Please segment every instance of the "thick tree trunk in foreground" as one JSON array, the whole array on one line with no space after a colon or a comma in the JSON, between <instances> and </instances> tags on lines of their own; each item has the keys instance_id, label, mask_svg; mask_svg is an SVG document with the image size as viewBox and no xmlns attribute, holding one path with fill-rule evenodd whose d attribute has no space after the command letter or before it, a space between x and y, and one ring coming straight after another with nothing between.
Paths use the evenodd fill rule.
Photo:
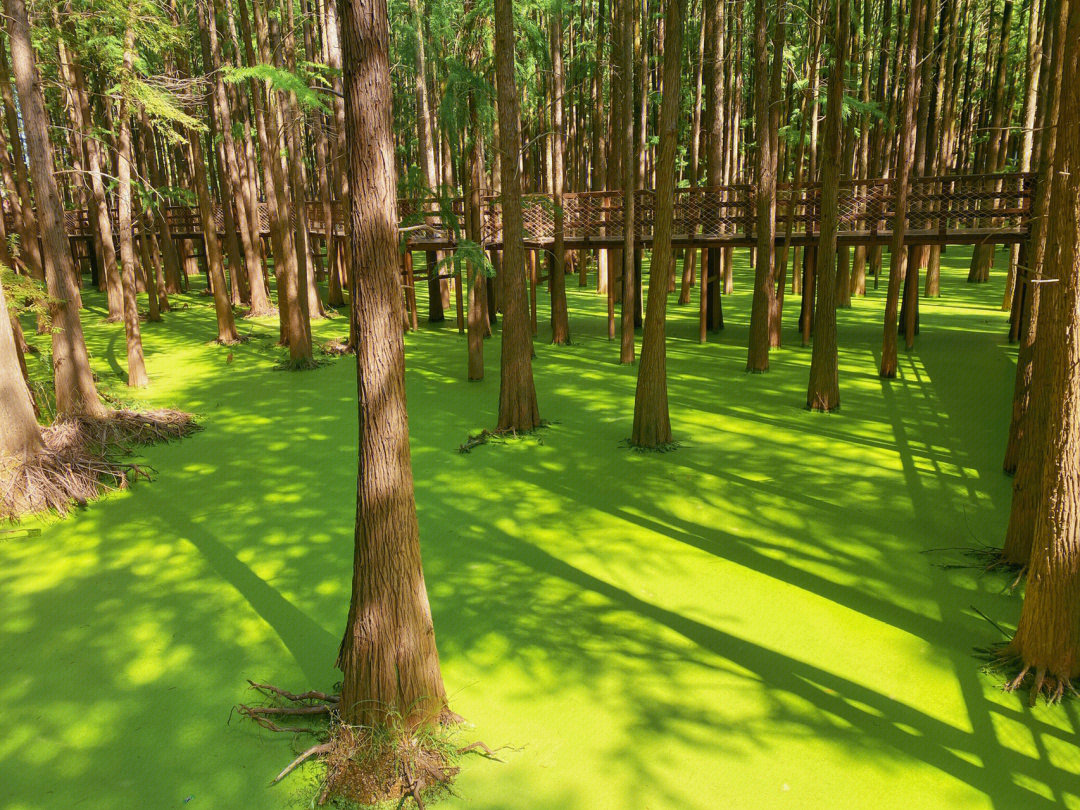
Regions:
<instances>
[{"instance_id":1,"label":"thick tree trunk in foreground","mask_svg":"<svg viewBox=\"0 0 1080 810\"><path fill-rule=\"evenodd\" d=\"M504 240L501 291L503 314L500 396L497 431L531 431L541 424L532 370L532 343L525 277L520 169L518 157L521 151L521 140L514 60L515 49L512 0L495 0L495 42L500 161L502 185L502 211Z\"/></svg>"},{"instance_id":2,"label":"thick tree trunk in foreground","mask_svg":"<svg viewBox=\"0 0 1080 810\"><path fill-rule=\"evenodd\" d=\"M1042 443L1042 497L1037 501L1029 574L1020 621L1009 649L1026 667L1036 670L1036 693L1041 689L1043 675L1062 683L1080 676L1080 226L1080 94L1063 92L1053 168L1047 240L1054 249L1047 252L1044 276L1057 279L1043 294L1039 314L1039 342L1036 348L1034 374L1044 382L1040 395L1048 398L1048 420ZM1080 38L1080 4L1070 3L1065 39L1075 44ZM1080 48L1066 47L1063 52L1065 77L1080 73ZM1050 696L1060 696L1060 686L1053 685Z\"/></svg>"},{"instance_id":3,"label":"thick tree trunk in foreground","mask_svg":"<svg viewBox=\"0 0 1080 810\"><path fill-rule=\"evenodd\" d=\"M1044 496L1041 485L1041 476L1045 464L1044 451L1050 401L1041 389L1046 380L1034 377L1034 359L1037 351L1041 305L1045 285L1029 281L1045 277L1044 263L1049 252L1048 227L1053 184L1051 171L1057 147L1059 113L1062 99L1065 33L1065 17L1061 12L1053 32L1053 57L1049 62L1040 114L1047 126L1042 141L1037 192L1032 211L1033 226L1028 251L1028 262L1021 341L1019 349L1010 430L1004 465L1007 472L1015 471L1012 504L1002 555L1003 561L1023 567L1030 561L1036 510ZM1049 285L1045 291L1053 293L1055 285Z\"/></svg>"},{"instance_id":4,"label":"thick tree trunk in foreground","mask_svg":"<svg viewBox=\"0 0 1080 810\"><path fill-rule=\"evenodd\" d=\"M883 378L894 378L897 373L897 322L900 287L906 269L908 252L904 242L907 224L907 210L911 176L915 155L916 121L916 105L919 89L918 41L925 9L924 0L912 0L905 63L906 75L899 145L894 182L894 215L890 265L886 303L882 354L879 374Z\"/></svg>"},{"instance_id":5,"label":"thick tree trunk in foreground","mask_svg":"<svg viewBox=\"0 0 1080 810\"><path fill-rule=\"evenodd\" d=\"M666 380L666 310L668 289L673 273L672 235L674 212L675 160L680 93L681 50L683 34L684 0L669 0L666 8L664 50L663 87L659 131L659 154L657 163L656 206L653 249L641 355L637 384L631 444L640 447L659 447L672 442Z\"/></svg>"},{"instance_id":6,"label":"thick tree trunk in foreground","mask_svg":"<svg viewBox=\"0 0 1080 810\"><path fill-rule=\"evenodd\" d=\"M821 229L816 261L818 293L814 324L812 356L806 406L813 410L829 412L840 406L836 313L837 301L837 278L836 265L840 166L837 160L825 160L822 174ZM828 86L828 105L825 123L824 152L827 156L840 154L842 133L841 109L850 37L850 12L848 0L836 0L833 36L833 64Z\"/></svg>"},{"instance_id":7,"label":"thick tree trunk in foreground","mask_svg":"<svg viewBox=\"0 0 1080 810\"><path fill-rule=\"evenodd\" d=\"M48 121L30 39L30 32L24 0L7 0L8 26L11 41L12 65L22 111L32 180L34 184L43 246L43 257L49 294L54 299L52 348L57 412L58 416L106 416L107 410L99 398L94 384L77 305L78 295L74 265L66 232L48 135Z\"/></svg>"},{"instance_id":8,"label":"thick tree trunk in foreground","mask_svg":"<svg viewBox=\"0 0 1080 810\"><path fill-rule=\"evenodd\" d=\"M45 449L39 425L36 420L32 401L21 370L15 336L9 316L3 289L0 285L0 470L5 457L26 457L36 455Z\"/></svg>"},{"instance_id":9,"label":"thick tree trunk in foreground","mask_svg":"<svg viewBox=\"0 0 1080 810\"><path fill-rule=\"evenodd\" d=\"M421 563L406 406L401 294L398 273L397 220L391 116L391 94L388 58L389 37L386 0L341 0L346 127L351 201L350 231L356 290L351 304L359 334L357 357L359 420L359 461L352 596L347 624L336 665L344 672L340 707L344 723L382 726L395 713L409 726L434 722L447 706Z\"/></svg>"}]
</instances>

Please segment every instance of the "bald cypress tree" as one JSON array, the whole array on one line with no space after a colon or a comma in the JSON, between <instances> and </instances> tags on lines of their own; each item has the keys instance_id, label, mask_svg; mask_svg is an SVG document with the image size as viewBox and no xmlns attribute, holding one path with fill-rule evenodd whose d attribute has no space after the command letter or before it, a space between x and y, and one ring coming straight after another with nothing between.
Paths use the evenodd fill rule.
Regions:
<instances>
[{"instance_id":1,"label":"bald cypress tree","mask_svg":"<svg viewBox=\"0 0 1080 810\"><path fill-rule=\"evenodd\" d=\"M358 333L357 362L359 422L359 456L352 596L346 629L336 664L344 673L339 713L346 724L381 728L397 715L408 726L435 722L445 709L446 701L420 558L419 533L413 484L405 393L402 303L398 279L397 211L393 156L387 0L341 0L339 8L342 28L346 134L351 207L349 222L356 292L351 304Z\"/></svg>"},{"instance_id":2,"label":"bald cypress tree","mask_svg":"<svg viewBox=\"0 0 1080 810\"><path fill-rule=\"evenodd\" d=\"M1041 497L1036 504L1029 574L1020 621L1008 651L1022 664L1021 674L1009 684L1015 688L1023 683L1028 673L1034 673L1033 698L1045 690L1051 700L1058 699L1080 673L1080 224L1080 93L1063 92L1050 181L1052 185L1043 276L1056 280L1041 296L1039 308L1039 339L1035 349L1033 375L1043 382L1039 394L1048 401L1046 430L1040 435ZM1066 41L1080 42L1080 3L1068 3ZM1080 49L1066 46L1061 52L1063 76L1076 76L1080 68Z\"/></svg>"}]
</instances>

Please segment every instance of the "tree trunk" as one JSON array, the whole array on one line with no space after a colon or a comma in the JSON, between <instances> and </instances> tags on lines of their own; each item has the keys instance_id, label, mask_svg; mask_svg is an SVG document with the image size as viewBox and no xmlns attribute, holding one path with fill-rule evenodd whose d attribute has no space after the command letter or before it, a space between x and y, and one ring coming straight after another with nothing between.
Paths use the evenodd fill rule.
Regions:
<instances>
[{"instance_id":1,"label":"tree trunk","mask_svg":"<svg viewBox=\"0 0 1080 810\"><path fill-rule=\"evenodd\" d=\"M124 306L124 320L127 354L129 387L145 387L149 382L144 361L136 293L136 261L134 249L134 231L132 213L132 196L131 181L133 157L131 138L131 123L126 94L122 95L119 103L117 147L118 159L118 221ZM134 64L135 32L129 23L124 39L123 74L130 74ZM124 81L121 86L124 93Z\"/></svg>"},{"instance_id":2,"label":"tree trunk","mask_svg":"<svg viewBox=\"0 0 1080 810\"><path fill-rule=\"evenodd\" d=\"M53 326L52 347L57 415L63 417L87 416L102 417L107 413L94 385L77 305L78 293L74 266L64 223L48 131L48 120L30 38L29 24L24 0L6 0L12 58L12 65L21 107L31 175L35 188L48 290L55 302L52 313Z\"/></svg>"},{"instance_id":3,"label":"tree trunk","mask_svg":"<svg viewBox=\"0 0 1080 810\"><path fill-rule=\"evenodd\" d=\"M497 430L527 432L540 426L540 419L532 370L532 344L525 278L520 166L521 142L514 59L515 48L512 0L495 0L494 12L497 97L500 144L500 167L502 186L503 253L502 280L500 294L503 310L501 373L499 411Z\"/></svg>"},{"instance_id":4,"label":"tree trunk","mask_svg":"<svg viewBox=\"0 0 1080 810\"><path fill-rule=\"evenodd\" d=\"M336 664L344 672L340 707L343 723L382 727L396 714L409 727L434 723L447 706L420 557L419 535L409 443L402 330L402 301L398 272L396 189L393 158L387 9L385 0L340 0L340 15L343 37L344 87L351 199L350 235L355 266L356 294L352 301L359 335L357 358L359 421L359 459L352 596L347 624Z\"/></svg>"},{"instance_id":5,"label":"tree trunk","mask_svg":"<svg viewBox=\"0 0 1080 810\"><path fill-rule=\"evenodd\" d=\"M1041 299L1039 317L1039 340L1034 357L1034 376L1044 381L1039 395L1047 398L1047 424L1040 441L1042 467L1039 496L1034 513L1034 529L1028 579L1020 621L1009 649L1025 666L1036 671L1035 695L1041 690L1044 676L1050 676L1050 698L1061 697L1061 686L1080 675L1080 228L1080 95L1072 91L1062 94L1056 147L1050 177L1052 183L1047 242L1055 248L1046 253L1045 277L1058 279ZM1080 6L1070 2L1064 40L1072 44L1080 40ZM1062 52L1064 76L1075 77L1080 71L1080 49L1068 45Z\"/></svg>"},{"instance_id":6,"label":"tree trunk","mask_svg":"<svg viewBox=\"0 0 1080 810\"><path fill-rule=\"evenodd\" d=\"M619 30L617 67L619 95L618 149L621 153L621 188L623 200L623 246L621 251L620 320L620 364L633 363L635 355L634 320L635 191L636 157L633 153L635 128L634 121L634 0L618 0Z\"/></svg>"},{"instance_id":7,"label":"tree trunk","mask_svg":"<svg viewBox=\"0 0 1080 810\"><path fill-rule=\"evenodd\" d=\"M816 258L818 297L815 315L813 346L806 406L812 410L828 412L837 409L840 404L836 315L837 295L837 278L836 267L840 166L837 160L825 160L822 175L821 229ZM850 37L850 17L849 0L836 0L834 5L833 36L833 63L829 81L824 143L825 155L840 155L842 134L842 103Z\"/></svg>"},{"instance_id":8,"label":"tree trunk","mask_svg":"<svg viewBox=\"0 0 1080 810\"><path fill-rule=\"evenodd\" d=\"M6 51L0 46L0 96L3 100L5 120L8 132L8 142L12 151L12 162L14 166L14 177L20 216L18 220L22 227L19 233L23 257L33 277L40 279L45 279L45 261L39 243L39 236L43 236L40 229L38 214L34 209L34 203L27 174L27 167L23 151L23 140L19 125L14 96L12 90ZM120 310L119 279L117 274L114 279L115 285L115 300L118 315ZM16 71L16 83L19 78Z\"/></svg>"},{"instance_id":9,"label":"tree trunk","mask_svg":"<svg viewBox=\"0 0 1080 810\"><path fill-rule=\"evenodd\" d=\"M565 284L565 262L566 256L563 227L563 196L565 176L564 133L564 85L562 47L562 35L563 20L561 10L552 11L551 29L552 85L552 187L554 210L554 259L549 276L550 298L550 314L553 344L560 345L570 343L570 335Z\"/></svg>"},{"instance_id":10,"label":"tree trunk","mask_svg":"<svg viewBox=\"0 0 1080 810\"><path fill-rule=\"evenodd\" d=\"M897 319L901 279L905 276L908 252L905 243L908 199L910 192L910 179L915 157L916 118L919 87L919 65L918 61L919 39L925 8L924 0L912 0L905 56L906 81L904 90L900 139L894 182L894 212L891 257L885 313L883 344L879 376L886 378L895 378L897 371Z\"/></svg>"},{"instance_id":11,"label":"tree trunk","mask_svg":"<svg viewBox=\"0 0 1080 810\"><path fill-rule=\"evenodd\" d=\"M631 444L638 447L657 448L671 443L672 437L668 406L666 375L666 309L669 283L673 274L672 232L674 215L675 157L678 135L684 0L670 0L666 4L663 64L663 86L660 116L653 249L640 364L637 383Z\"/></svg>"},{"instance_id":12,"label":"tree trunk","mask_svg":"<svg viewBox=\"0 0 1080 810\"><path fill-rule=\"evenodd\" d=\"M1050 0L1047 12L1056 12L1056 23L1048 32L1052 37L1052 54L1045 69L1045 79L1040 105L1045 128L1040 151L1037 191L1032 210L1032 231L1028 248L1022 319L1009 437L1004 464L1006 472L1015 471L1012 505L1002 555L1005 562L1022 566L1030 561L1036 511L1045 496L1040 485L1045 463L1044 452L1050 399L1044 391L1045 378L1035 376L1035 358L1040 350L1042 288L1047 285L1031 282L1049 276L1043 266L1052 251L1048 238L1048 225L1051 213L1052 172L1061 128L1059 115L1064 93L1065 14L1058 0ZM1055 20L1055 14L1047 13L1047 20ZM1057 283L1048 288L1053 295Z\"/></svg>"},{"instance_id":13,"label":"tree trunk","mask_svg":"<svg viewBox=\"0 0 1080 810\"><path fill-rule=\"evenodd\" d=\"M769 368L770 323L775 291L773 287L774 278L776 181L770 132L771 110L768 46L768 24L765 0L755 0L755 138L756 142L755 223L756 238L755 279L751 316L749 344L746 370L755 373L766 372Z\"/></svg>"},{"instance_id":14,"label":"tree trunk","mask_svg":"<svg viewBox=\"0 0 1080 810\"><path fill-rule=\"evenodd\" d=\"M45 448L40 429L35 416L33 403L20 366L18 350L2 285L0 285L0 471L5 460L14 457L29 457L43 452Z\"/></svg>"},{"instance_id":15,"label":"tree trunk","mask_svg":"<svg viewBox=\"0 0 1080 810\"><path fill-rule=\"evenodd\" d=\"M1000 171L1004 162L1007 133L1004 128L1008 125L1009 113L1006 102L1009 39L1013 4L1011 0L1004 0L1000 36L997 43L999 50L997 56L991 96L991 108L988 139L984 150L983 173L992 174ZM995 247L992 243L976 245L973 251L968 278L968 282L979 283L988 281L990 270L993 264ZM992 189L996 182L991 180L987 189Z\"/></svg>"}]
</instances>

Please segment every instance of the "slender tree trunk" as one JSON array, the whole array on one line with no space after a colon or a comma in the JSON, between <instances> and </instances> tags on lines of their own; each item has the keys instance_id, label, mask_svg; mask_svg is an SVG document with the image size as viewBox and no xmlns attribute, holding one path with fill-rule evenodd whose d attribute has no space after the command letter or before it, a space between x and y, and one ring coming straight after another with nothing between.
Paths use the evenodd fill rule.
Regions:
<instances>
[{"instance_id":1,"label":"slender tree trunk","mask_svg":"<svg viewBox=\"0 0 1080 810\"><path fill-rule=\"evenodd\" d=\"M637 385L631 444L640 447L656 448L671 444L672 436L668 406L666 375L666 309L669 283L673 273L672 233L674 216L675 158L680 99L681 55L683 32L684 0L670 0L666 3L662 100L660 112L654 235L647 304Z\"/></svg>"},{"instance_id":2,"label":"slender tree trunk","mask_svg":"<svg viewBox=\"0 0 1080 810\"><path fill-rule=\"evenodd\" d=\"M500 164L502 188L503 256L501 296L503 311L501 372L498 431L528 432L541 425L532 370L532 344L525 279L520 167L521 139L514 59L515 48L512 0L494 0L496 77L500 142Z\"/></svg>"},{"instance_id":3,"label":"slender tree trunk","mask_svg":"<svg viewBox=\"0 0 1080 810\"><path fill-rule=\"evenodd\" d=\"M768 23L765 0L755 0L755 138L757 143L756 158L756 239L755 282L751 316L749 345L746 371L758 373L769 370L770 322L774 294L774 277L776 181L770 132L771 111L770 84L768 50Z\"/></svg>"},{"instance_id":4,"label":"slender tree trunk","mask_svg":"<svg viewBox=\"0 0 1080 810\"><path fill-rule=\"evenodd\" d=\"M880 370L880 377L893 379L897 373L897 319L901 279L905 273L908 252L905 245L908 199L910 192L910 179L915 157L916 118L919 83L918 45L925 8L924 0L912 0L905 60L906 81L904 90L900 139L894 182L894 212L891 257L885 313L884 334Z\"/></svg>"},{"instance_id":5,"label":"slender tree trunk","mask_svg":"<svg viewBox=\"0 0 1080 810\"><path fill-rule=\"evenodd\" d=\"M34 184L43 248L42 254L49 294L54 300L52 346L57 415L63 417L104 417L107 413L94 385L77 305L78 293L72 256L64 224L62 207L57 186L51 145L48 138L48 120L30 38L29 24L24 0L6 0L13 71L22 111L30 174Z\"/></svg>"},{"instance_id":6,"label":"slender tree trunk","mask_svg":"<svg viewBox=\"0 0 1080 810\"><path fill-rule=\"evenodd\" d=\"M120 98L118 115L119 131L117 139L118 165L118 219L124 304L124 319L127 353L129 387L145 387L149 382L144 361L136 293L136 275L131 181L133 157L131 138L131 123L126 94ZM124 38L123 70L126 75L131 72L134 64L135 30L129 25Z\"/></svg>"},{"instance_id":7,"label":"slender tree trunk","mask_svg":"<svg viewBox=\"0 0 1080 810\"><path fill-rule=\"evenodd\" d=\"M836 291L837 280L836 267L840 166L837 160L826 160L823 167L822 182L821 230L816 259L818 294L814 325L813 347L806 406L812 410L829 412L840 406L836 313L837 296ZM833 63L829 81L823 152L827 155L840 155L842 134L842 105L850 37L850 15L849 0L837 0L833 5Z\"/></svg>"},{"instance_id":8,"label":"slender tree trunk","mask_svg":"<svg viewBox=\"0 0 1080 810\"><path fill-rule=\"evenodd\" d=\"M983 172L989 174L1000 172L1004 161L1005 144L1008 135L1004 129L1008 122L1009 112L1006 108L1008 54L1013 4L1011 0L1005 0L1002 12L1001 31L998 40L998 51L992 89L988 140L984 151ZM990 270L993 264L995 247L992 243L975 245L967 281L977 283L988 281ZM992 180L987 183L991 190L996 183Z\"/></svg>"},{"instance_id":9,"label":"slender tree trunk","mask_svg":"<svg viewBox=\"0 0 1080 810\"><path fill-rule=\"evenodd\" d=\"M14 95L11 89L11 78L5 49L0 46L0 97L3 101L5 120L8 132L8 142L11 149L14 168L15 189L18 197L21 249L22 255L32 276L39 279L45 279L45 267L39 237L43 237L39 225L38 215L34 208L34 198L31 193L23 147L23 141L18 119ZM117 312L119 312L120 296L116 293ZM115 279L117 293L119 289L119 275ZM19 78L16 71L16 83Z\"/></svg>"},{"instance_id":10,"label":"slender tree trunk","mask_svg":"<svg viewBox=\"0 0 1080 810\"><path fill-rule=\"evenodd\" d=\"M563 20L561 12L557 6L551 18L552 94L552 187L554 209L554 259L549 275L550 299L550 314L553 344L560 345L570 343L570 335L565 284L565 262L566 256L563 227L563 198L565 174L564 135L564 85L562 47L563 33Z\"/></svg>"},{"instance_id":11,"label":"slender tree trunk","mask_svg":"<svg viewBox=\"0 0 1080 810\"><path fill-rule=\"evenodd\" d=\"M634 16L634 0L618 0L619 26L618 52L619 58L617 65L619 93L619 149L621 156L624 236L623 241L621 275L620 364L633 363L635 355L634 322L635 225L636 221L635 204L636 172L637 160L633 152L634 142Z\"/></svg>"}]
</instances>

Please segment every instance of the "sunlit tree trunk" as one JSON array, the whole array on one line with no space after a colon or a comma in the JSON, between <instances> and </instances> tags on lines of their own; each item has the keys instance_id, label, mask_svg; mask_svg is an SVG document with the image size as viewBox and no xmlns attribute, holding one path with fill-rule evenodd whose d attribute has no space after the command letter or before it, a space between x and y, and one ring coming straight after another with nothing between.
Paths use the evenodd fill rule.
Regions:
<instances>
[{"instance_id":1,"label":"sunlit tree trunk","mask_svg":"<svg viewBox=\"0 0 1080 810\"><path fill-rule=\"evenodd\" d=\"M924 0L912 0L904 66L906 74L900 129L900 145L897 155L895 176L893 184L894 210L891 257L885 312L883 346L879 373L882 378L894 378L897 373L897 321L900 287L907 263L908 251L905 242L908 200L910 193L910 180L915 158L916 119L919 82L918 45L925 9Z\"/></svg>"},{"instance_id":2,"label":"sunlit tree trunk","mask_svg":"<svg viewBox=\"0 0 1080 810\"><path fill-rule=\"evenodd\" d=\"M1048 401L1046 430L1040 435L1041 495L1035 505L1033 540L1023 610L1009 650L1036 673L1035 694L1041 690L1044 676L1051 678L1050 697L1061 697L1061 686L1080 675L1080 227L1080 94L1065 91L1062 95L1056 147L1049 179L1052 184L1047 240L1054 248L1045 257L1045 277L1058 279L1041 299L1033 375L1044 381L1039 393ZM1080 4L1069 2L1065 38L1070 43L1080 42ZM1062 49L1063 75L1074 78L1080 71L1080 49L1071 45Z\"/></svg>"},{"instance_id":3,"label":"sunlit tree trunk","mask_svg":"<svg viewBox=\"0 0 1080 810\"><path fill-rule=\"evenodd\" d=\"M813 410L829 412L840 406L836 313L837 299L836 288L838 279L836 269L840 163L835 160L825 160L822 173L821 224L816 261L818 294L814 325L813 347L806 406ZM850 37L850 9L848 0L836 0L831 11L833 27L833 62L829 83L823 148L826 155L837 155L841 153L842 127L842 105Z\"/></svg>"},{"instance_id":4,"label":"sunlit tree trunk","mask_svg":"<svg viewBox=\"0 0 1080 810\"><path fill-rule=\"evenodd\" d=\"M675 157L678 135L684 0L669 0L666 5L664 50L663 87L659 127L659 153L656 170L657 175L653 248L640 363L637 384L631 444L641 447L654 448L669 444L672 440L668 404L666 374L666 309L669 285L674 265L672 245L675 181Z\"/></svg>"},{"instance_id":5,"label":"sunlit tree trunk","mask_svg":"<svg viewBox=\"0 0 1080 810\"><path fill-rule=\"evenodd\" d=\"M52 308L52 347L57 416L79 416L102 417L108 413L98 396L91 371L80 318L76 302L78 298L73 260L64 226L62 207L57 186L51 145L48 138L48 121L31 43L25 0L6 0L13 71L22 111L30 173L35 189L48 291L55 302Z\"/></svg>"},{"instance_id":6,"label":"sunlit tree trunk","mask_svg":"<svg viewBox=\"0 0 1080 810\"><path fill-rule=\"evenodd\" d=\"M532 341L525 279L520 166L518 158L521 152L519 112L515 75L515 48L512 0L495 0L494 10L496 71L502 192L503 254L501 297L503 310L501 371L498 431L530 431L541 425L532 370Z\"/></svg>"},{"instance_id":7,"label":"sunlit tree trunk","mask_svg":"<svg viewBox=\"0 0 1080 810\"><path fill-rule=\"evenodd\" d=\"M136 293L136 259L134 249L134 231L131 181L133 158L131 124L127 96L122 96L119 103L117 147L118 157L118 220L124 305L124 319L128 367L128 387L144 387L149 383L144 361ZM127 74L132 70L134 62L135 30L129 26L124 37L123 71Z\"/></svg>"},{"instance_id":8,"label":"sunlit tree trunk","mask_svg":"<svg viewBox=\"0 0 1080 810\"><path fill-rule=\"evenodd\" d=\"M350 233L356 278L353 306L359 335L357 358L359 421L359 455L352 594L347 624L336 664L343 672L340 707L343 723L381 727L395 714L409 727L435 722L447 706L420 557L419 534L411 463L405 389L402 302L398 273L396 188L393 157L387 9L385 0L340 0L344 55L344 87L351 199Z\"/></svg>"}]
</instances>

